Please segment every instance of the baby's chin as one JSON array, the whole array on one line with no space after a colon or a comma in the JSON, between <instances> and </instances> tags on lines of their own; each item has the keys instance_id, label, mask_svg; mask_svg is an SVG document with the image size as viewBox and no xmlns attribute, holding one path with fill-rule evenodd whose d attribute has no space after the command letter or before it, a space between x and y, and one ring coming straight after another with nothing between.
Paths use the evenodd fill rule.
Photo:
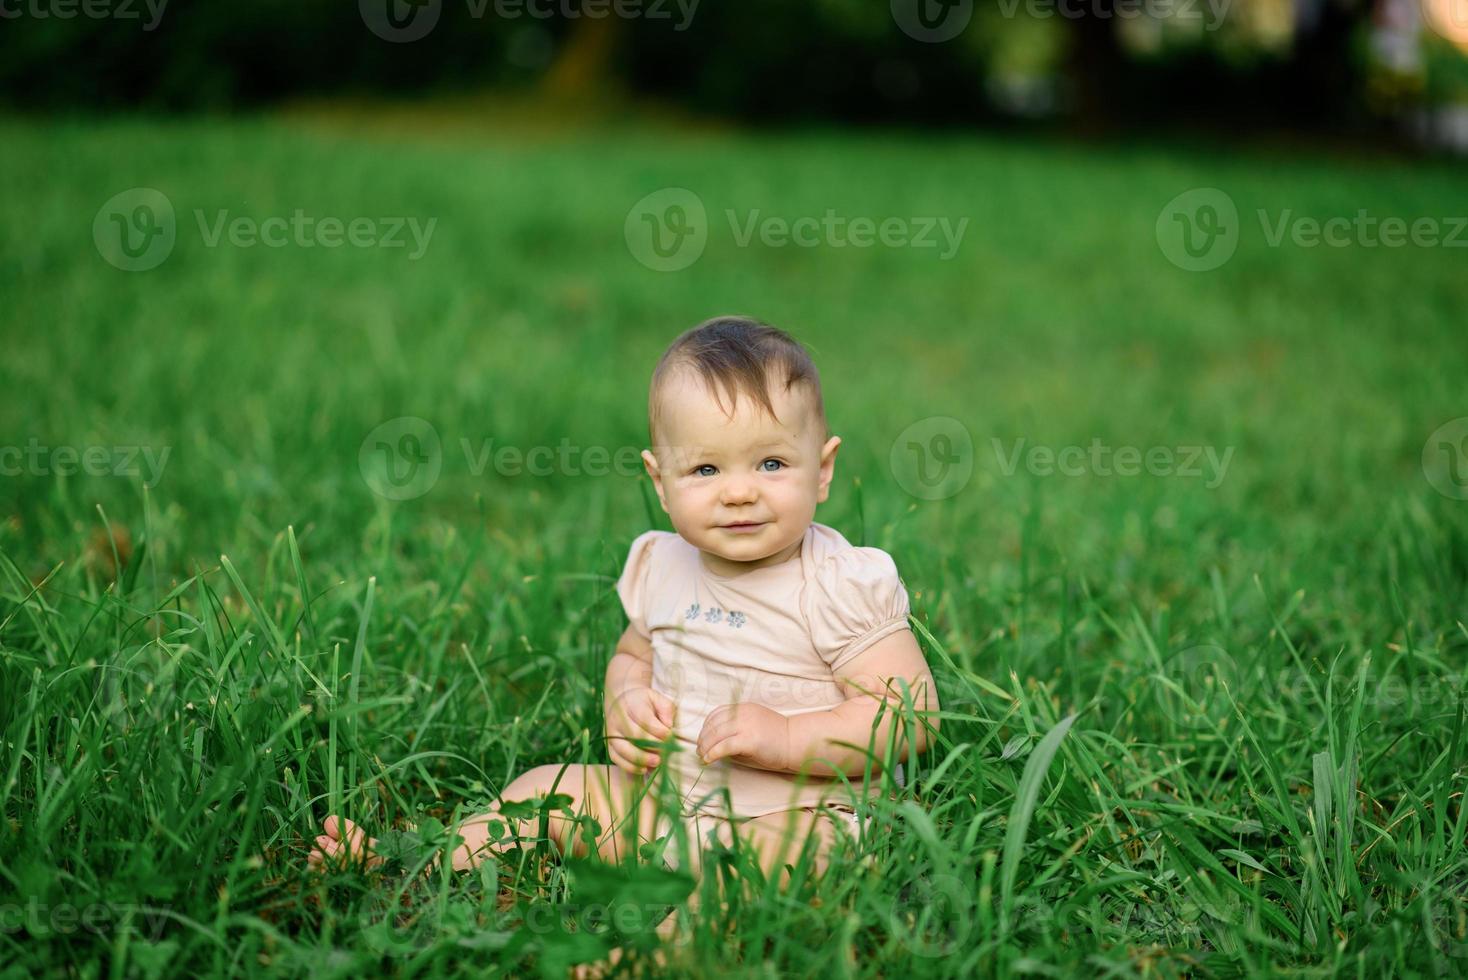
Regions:
<instances>
[{"instance_id":1,"label":"baby's chin","mask_svg":"<svg viewBox=\"0 0 1468 980\"><path fill-rule=\"evenodd\" d=\"M702 550L731 562L750 563L775 558L795 545L803 538L808 524L800 528L798 534L793 534L791 528L782 525L766 524L751 530L736 530L712 527L699 536L701 540L692 542Z\"/></svg>"}]
</instances>

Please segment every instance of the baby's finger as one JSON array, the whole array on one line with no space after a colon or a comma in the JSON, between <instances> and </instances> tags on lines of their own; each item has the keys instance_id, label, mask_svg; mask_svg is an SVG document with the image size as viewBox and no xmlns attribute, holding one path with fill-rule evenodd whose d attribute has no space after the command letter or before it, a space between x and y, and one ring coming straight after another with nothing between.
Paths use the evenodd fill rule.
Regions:
<instances>
[{"instance_id":1,"label":"baby's finger","mask_svg":"<svg viewBox=\"0 0 1468 980\"><path fill-rule=\"evenodd\" d=\"M641 776L655 767L632 757L628 753L615 752L610 755L615 766L630 775Z\"/></svg>"},{"instance_id":2,"label":"baby's finger","mask_svg":"<svg viewBox=\"0 0 1468 980\"><path fill-rule=\"evenodd\" d=\"M675 724L676 705L669 696L653 690L651 698L658 720L669 729Z\"/></svg>"},{"instance_id":3,"label":"baby's finger","mask_svg":"<svg viewBox=\"0 0 1468 980\"><path fill-rule=\"evenodd\" d=\"M657 752L648 750L637 750L634 757L645 769L650 770L656 768L660 763L660 756Z\"/></svg>"},{"instance_id":4,"label":"baby's finger","mask_svg":"<svg viewBox=\"0 0 1468 980\"><path fill-rule=\"evenodd\" d=\"M634 768L654 768L657 763L657 757L653 754L638 747L631 742L624 739L618 739L610 743L609 751L618 754Z\"/></svg>"},{"instance_id":5,"label":"baby's finger","mask_svg":"<svg viewBox=\"0 0 1468 980\"><path fill-rule=\"evenodd\" d=\"M609 745L609 756L613 764L619 769L630 774L636 774L637 768L636 764L625 755L615 744Z\"/></svg>"},{"instance_id":6,"label":"baby's finger","mask_svg":"<svg viewBox=\"0 0 1468 980\"><path fill-rule=\"evenodd\" d=\"M653 719L641 727L634 737L643 738L652 742L662 742L670 735L672 730L656 719Z\"/></svg>"},{"instance_id":7,"label":"baby's finger","mask_svg":"<svg viewBox=\"0 0 1468 980\"><path fill-rule=\"evenodd\" d=\"M629 760L627 760L619 747L617 742L609 740L607 744L608 755L614 765L618 768L624 770L628 770L631 764Z\"/></svg>"},{"instance_id":8,"label":"baby's finger","mask_svg":"<svg viewBox=\"0 0 1468 980\"><path fill-rule=\"evenodd\" d=\"M638 730L637 735L645 736L654 741L661 741L670 731L655 714L649 712L635 716L633 720Z\"/></svg>"},{"instance_id":9,"label":"baby's finger","mask_svg":"<svg viewBox=\"0 0 1468 980\"><path fill-rule=\"evenodd\" d=\"M706 752L702 754L704 764L708 765L725 757L739 754L740 750L739 735L735 733L714 742Z\"/></svg>"},{"instance_id":10,"label":"baby's finger","mask_svg":"<svg viewBox=\"0 0 1468 980\"><path fill-rule=\"evenodd\" d=\"M731 734L730 730L724 725L711 718L705 725L699 736L696 745L696 749L701 759L705 756L706 752L719 742Z\"/></svg>"}]
</instances>

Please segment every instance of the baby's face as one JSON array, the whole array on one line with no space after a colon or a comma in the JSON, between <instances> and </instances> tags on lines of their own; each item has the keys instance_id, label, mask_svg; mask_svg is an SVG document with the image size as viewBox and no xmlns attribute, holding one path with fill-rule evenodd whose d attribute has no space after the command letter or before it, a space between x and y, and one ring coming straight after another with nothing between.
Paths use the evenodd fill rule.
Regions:
<instances>
[{"instance_id":1,"label":"baby's face","mask_svg":"<svg viewBox=\"0 0 1468 980\"><path fill-rule=\"evenodd\" d=\"M720 571L758 567L792 558L814 516L817 504L827 499L839 437L822 442L821 425L802 386L789 394L772 385L770 395L778 421L747 397L739 397L732 419L697 377L684 372L668 378L661 393L662 423L659 437L663 444L641 454L663 505L679 535L707 554Z\"/></svg>"}]
</instances>

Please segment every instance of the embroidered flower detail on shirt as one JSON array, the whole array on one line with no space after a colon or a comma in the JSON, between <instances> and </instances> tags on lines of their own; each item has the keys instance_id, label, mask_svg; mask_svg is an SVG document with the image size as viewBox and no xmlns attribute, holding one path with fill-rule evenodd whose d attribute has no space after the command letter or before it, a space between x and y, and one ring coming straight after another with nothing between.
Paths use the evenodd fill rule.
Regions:
<instances>
[{"instance_id":1,"label":"embroidered flower detail on shirt","mask_svg":"<svg viewBox=\"0 0 1468 980\"><path fill-rule=\"evenodd\" d=\"M727 611L717 607L710 607L704 610L700 603L694 602L685 611L684 615L685 621L692 621L702 617L707 623L712 624L722 623L733 628L742 628L748 621L747 614L737 611Z\"/></svg>"}]
</instances>

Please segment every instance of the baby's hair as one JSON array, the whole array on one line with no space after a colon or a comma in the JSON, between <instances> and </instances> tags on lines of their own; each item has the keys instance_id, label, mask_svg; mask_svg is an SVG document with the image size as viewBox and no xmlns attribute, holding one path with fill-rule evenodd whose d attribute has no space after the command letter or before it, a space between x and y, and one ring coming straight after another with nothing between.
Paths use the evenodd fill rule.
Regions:
<instances>
[{"instance_id":1,"label":"baby's hair","mask_svg":"<svg viewBox=\"0 0 1468 980\"><path fill-rule=\"evenodd\" d=\"M653 447L658 445L661 387L674 371L690 367L722 405L721 391L729 395L728 411L732 414L740 394L748 396L770 416L778 420L767 387L772 379L783 384L786 392L799 383L810 391L815 419L824 431L826 422L818 370L804 347L784 331L745 316L719 316L686 331L673 341L654 368L649 393L649 432Z\"/></svg>"}]
</instances>

